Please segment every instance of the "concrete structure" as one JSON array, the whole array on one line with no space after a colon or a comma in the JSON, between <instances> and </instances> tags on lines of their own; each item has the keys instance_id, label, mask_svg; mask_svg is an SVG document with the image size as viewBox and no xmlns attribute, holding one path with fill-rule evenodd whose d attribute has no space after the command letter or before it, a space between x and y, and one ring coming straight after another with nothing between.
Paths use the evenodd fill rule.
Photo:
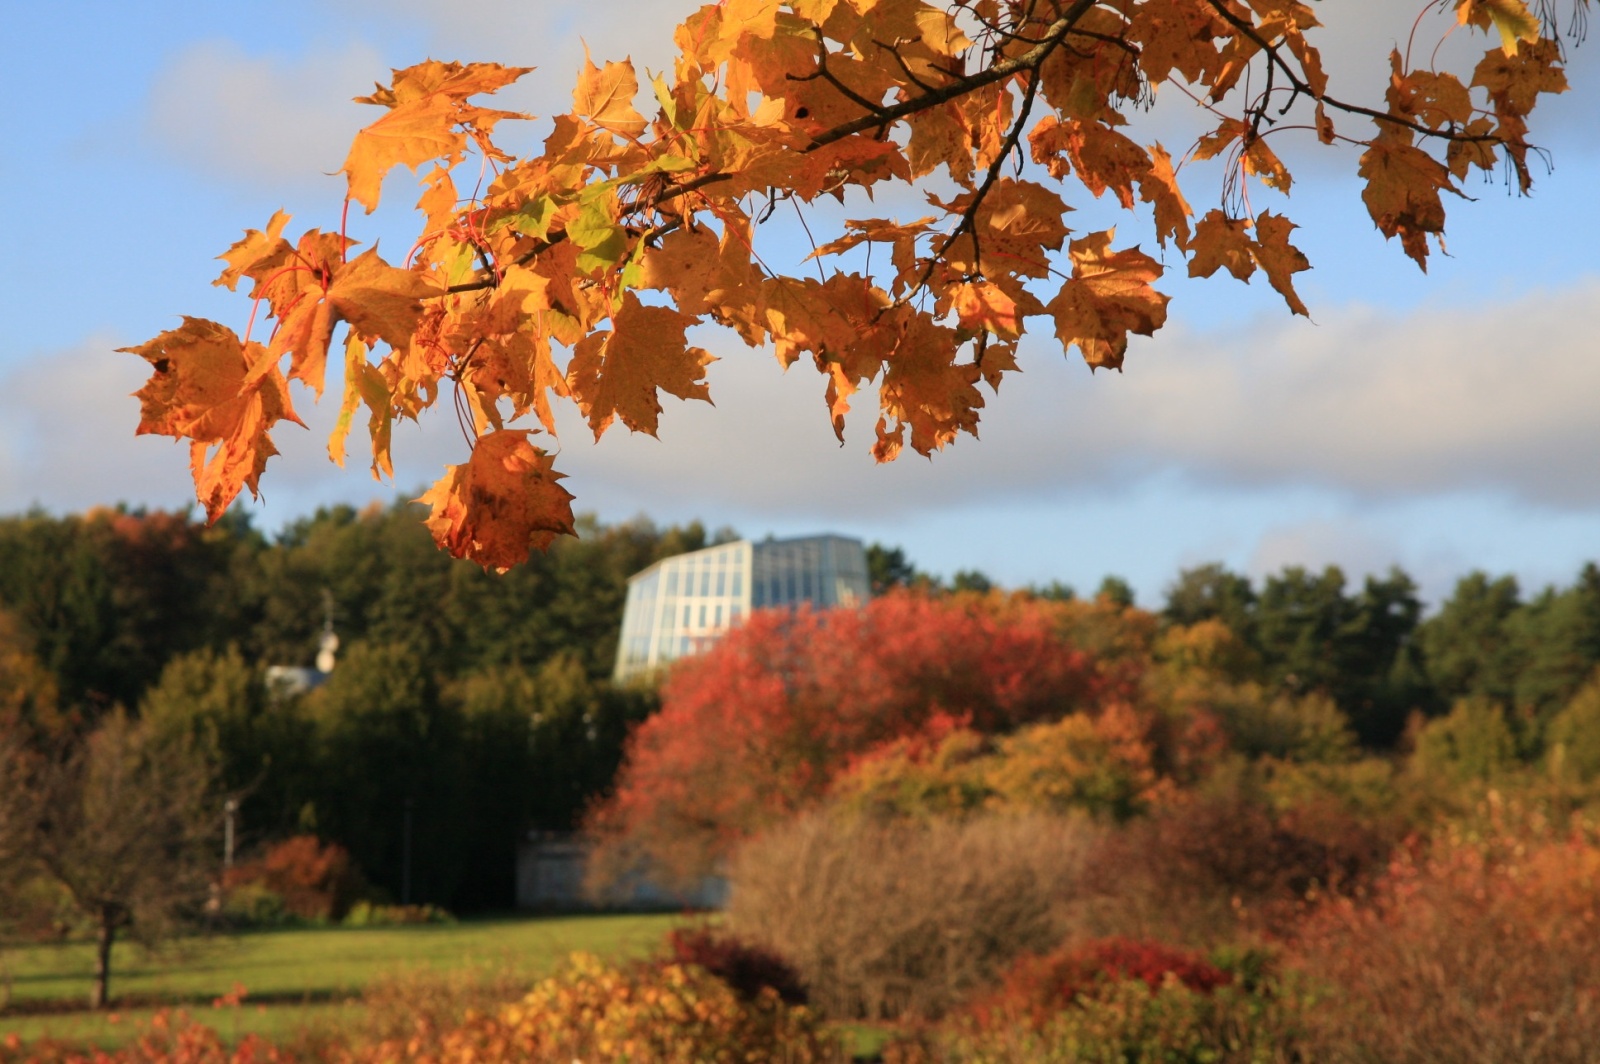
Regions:
<instances>
[{"instance_id":1,"label":"concrete structure","mask_svg":"<svg viewBox=\"0 0 1600 1064\"><path fill-rule=\"evenodd\" d=\"M755 609L809 604L818 608L863 604L871 593L864 550L860 541L831 534L782 540L737 541L662 560L630 578L614 676L620 681L649 672L683 656L701 651Z\"/></svg>"},{"instance_id":2,"label":"concrete structure","mask_svg":"<svg viewBox=\"0 0 1600 1064\"><path fill-rule=\"evenodd\" d=\"M519 908L546 911L614 909L642 911L706 910L722 908L727 903L728 883L721 877L709 875L693 886L674 890L656 883L645 874L638 874L598 895L590 893L585 884L590 845L576 834L534 831L518 846L516 869L516 902Z\"/></svg>"}]
</instances>

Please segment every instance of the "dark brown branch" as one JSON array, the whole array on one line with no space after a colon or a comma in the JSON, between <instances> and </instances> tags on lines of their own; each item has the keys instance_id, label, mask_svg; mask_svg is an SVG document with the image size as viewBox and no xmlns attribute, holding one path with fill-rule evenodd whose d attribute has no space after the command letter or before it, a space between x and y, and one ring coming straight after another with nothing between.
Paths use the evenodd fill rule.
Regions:
<instances>
[{"instance_id":1,"label":"dark brown branch","mask_svg":"<svg viewBox=\"0 0 1600 1064\"><path fill-rule=\"evenodd\" d=\"M870 113L819 134L802 150L807 153L870 129L883 128L898 120L931 108L1022 72L1036 70L1098 0L1074 0L1072 7L1048 26L1046 31L1028 51L938 89L888 106L875 108L863 100L859 101ZM711 184L731 179L733 173L714 171L666 188L659 194L637 205L636 209L647 210ZM514 265L526 265L544 251L568 238L564 230L536 244L517 258ZM447 295L492 288L499 282L491 275L447 287Z\"/></svg>"},{"instance_id":2,"label":"dark brown branch","mask_svg":"<svg viewBox=\"0 0 1600 1064\"><path fill-rule=\"evenodd\" d=\"M884 108L877 114L854 120L817 135L808 150L828 145L858 133L920 112L1021 72L1036 69L1062 41L1081 17L1094 7L1098 0L1075 0L1071 8L1048 27L1045 33L1030 50L1024 53L939 89Z\"/></svg>"},{"instance_id":3,"label":"dark brown branch","mask_svg":"<svg viewBox=\"0 0 1600 1064\"><path fill-rule=\"evenodd\" d=\"M973 269L982 275L981 250L975 226L977 212L997 179L1006 161L1017 147L1021 133L1029 118L1041 80L1036 75L1031 77L1016 119L1013 123L1001 148L992 162L981 185L975 191L973 197L956 228L945 238L937 252L933 255L913 291L923 288L931 276L936 261L945 255L965 232L973 238Z\"/></svg>"},{"instance_id":4,"label":"dark brown branch","mask_svg":"<svg viewBox=\"0 0 1600 1064\"><path fill-rule=\"evenodd\" d=\"M818 43L819 53L817 70L809 75L786 75L787 79L793 81L810 81L821 77L847 98L872 114L881 114L883 110L882 104L873 102L857 93L829 70L827 66L827 53L826 43L818 30Z\"/></svg>"},{"instance_id":5,"label":"dark brown branch","mask_svg":"<svg viewBox=\"0 0 1600 1064\"><path fill-rule=\"evenodd\" d=\"M1269 64L1278 68L1290 82L1295 92L1305 94L1317 101L1347 113L1361 115L1407 129L1425 136L1448 141L1470 143L1505 143L1503 138L1494 134L1475 135L1435 129L1390 113L1345 102L1325 94L1317 95L1311 87L1278 52L1277 47L1262 37L1252 23L1233 14L1221 0L1208 0L1209 5L1226 21L1255 44L1267 55Z\"/></svg>"}]
</instances>

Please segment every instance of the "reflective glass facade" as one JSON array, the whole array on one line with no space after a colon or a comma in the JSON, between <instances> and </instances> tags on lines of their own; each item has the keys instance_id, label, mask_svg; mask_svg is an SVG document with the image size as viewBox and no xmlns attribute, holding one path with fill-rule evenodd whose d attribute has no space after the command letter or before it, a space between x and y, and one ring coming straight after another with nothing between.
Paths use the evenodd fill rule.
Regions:
<instances>
[{"instance_id":1,"label":"reflective glass facade","mask_svg":"<svg viewBox=\"0 0 1600 1064\"><path fill-rule=\"evenodd\" d=\"M665 559L630 578L615 673L621 681L662 666L682 656L699 652L754 609L809 603L820 608L863 603L870 594L864 549L859 541L838 536L826 535L783 540L739 541Z\"/></svg>"}]
</instances>

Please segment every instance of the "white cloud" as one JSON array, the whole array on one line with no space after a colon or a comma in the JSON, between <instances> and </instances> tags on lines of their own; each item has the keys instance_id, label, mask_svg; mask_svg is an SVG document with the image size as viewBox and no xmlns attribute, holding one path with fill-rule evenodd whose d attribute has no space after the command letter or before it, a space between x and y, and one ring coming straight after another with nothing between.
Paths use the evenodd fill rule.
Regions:
<instances>
[{"instance_id":1,"label":"white cloud","mask_svg":"<svg viewBox=\"0 0 1600 1064\"><path fill-rule=\"evenodd\" d=\"M980 440L965 439L930 462L912 455L880 468L865 453L872 439L872 398L861 397L842 451L833 439L822 402L822 381L803 365L783 375L769 357L730 340L700 339L725 357L709 371L716 408L668 399L659 441L612 432L595 447L575 419L564 429L561 467L573 473L575 490L645 508L684 501L752 514L807 514L872 519L906 509L930 511L988 500L1084 491L1113 492L1127 482L1161 471L1221 487L1315 486L1381 500L1434 493L1487 492L1561 509L1600 507L1600 419L1594 415L1600 375L1592 337L1600 322L1600 279L1589 278L1566 289L1468 308L1432 306L1407 316L1352 307L1328 311L1321 326L1294 319L1259 325L1242 333L1196 334L1172 326L1152 341L1136 342L1125 373L1090 376L1041 339L1027 349L1022 376L1010 379L989 403Z\"/></svg>"},{"instance_id":2,"label":"white cloud","mask_svg":"<svg viewBox=\"0 0 1600 1064\"><path fill-rule=\"evenodd\" d=\"M76 511L122 499L153 506L180 507L193 497L185 450L167 438L133 436L139 417L138 401L130 397L148 375L146 365L137 357L113 353L116 342L96 337L80 345L23 364L0 377L0 496L11 513L38 504L54 511Z\"/></svg>"},{"instance_id":3,"label":"white cloud","mask_svg":"<svg viewBox=\"0 0 1600 1064\"><path fill-rule=\"evenodd\" d=\"M279 185L285 182L313 180L339 169L355 132L376 115L369 109L350 103L351 97L369 91L375 81L388 79L388 67L373 48L355 41L336 49L314 49L297 58L251 55L234 41L215 40L196 43L179 52L152 85L146 116L147 133L163 152L194 168L230 179Z\"/></svg>"}]
</instances>

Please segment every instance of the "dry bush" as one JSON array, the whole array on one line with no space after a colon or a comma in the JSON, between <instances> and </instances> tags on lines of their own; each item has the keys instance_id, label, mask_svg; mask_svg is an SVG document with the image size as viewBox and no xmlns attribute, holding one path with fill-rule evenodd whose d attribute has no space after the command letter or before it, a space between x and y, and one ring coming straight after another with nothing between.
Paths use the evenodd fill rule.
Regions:
<instances>
[{"instance_id":1,"label":"dry bush","mask_svg":"<svg viewBox=\"0 0 1600 1064\"><path fill-rule=\"evenodd\" d=\"M740 936L773 949L796 964L817 1007L832 1017L936 1016L994 979L1018 954L1048 952L1072 930L1073 906L1092 827L1082 821L1040 816L972 819L961 823L892 821L813 813L776 829L739 849L732 863L729 927Z\"/></svg>"},{"instance_id":2,"label":"dry bush","mask_svg":"<svg viewBox=\"0 0 1600 1064\"><path fill-rule=\"evenodd\" d=\"M1096 836L1081 889L1080 922L1095 934L1136 936L1201 948L1256 934L1278 935L1292 928L1317 898L1358 890L1381 871L1394 840L1394 829L1384 821L1362 818L1331 799L1315 799L1281 811L1246 790L1226 788L1208 792L1191 792L1155 810L1150 817Z\"/></svg>"},{"instance_id":3,"label":"dry bush","mask_svg":"<svg viewBox=\"0 0 1600 1064\"><path fill-rule=\"evenodd\" d=\"M1299 949L1305 971L1327 987L1321 1006L1308 1014L1317 1059L1405 1064L1426 1062L1564 1064L1595 1061L1600 1043L1600 954L1593 945L1600 914L1600 844L1593 835L1558 838L1525 824L1480 837L1447 836L1422 853L1402 852L1367 902L1346 900L1329 905L1307 924Z\"/></svg>"}]
</instances>

